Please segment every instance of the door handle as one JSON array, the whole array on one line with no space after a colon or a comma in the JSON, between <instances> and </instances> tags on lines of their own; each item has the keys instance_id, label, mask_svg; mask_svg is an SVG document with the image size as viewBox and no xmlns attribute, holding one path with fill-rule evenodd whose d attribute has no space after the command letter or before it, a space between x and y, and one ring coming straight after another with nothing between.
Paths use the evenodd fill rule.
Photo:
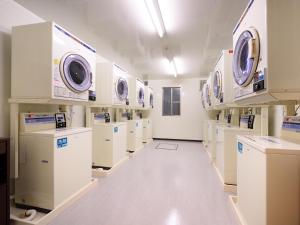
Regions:
<instances>
[{"instance_id":1,"label":"door handle","mask_svg":"<svg viewBox=\"0 0 300 225\"><path fill-rule=\"evenodd\" d=\"M110 139L105 139L105 141L110 141Z\"/></svg>"}]
</instances>

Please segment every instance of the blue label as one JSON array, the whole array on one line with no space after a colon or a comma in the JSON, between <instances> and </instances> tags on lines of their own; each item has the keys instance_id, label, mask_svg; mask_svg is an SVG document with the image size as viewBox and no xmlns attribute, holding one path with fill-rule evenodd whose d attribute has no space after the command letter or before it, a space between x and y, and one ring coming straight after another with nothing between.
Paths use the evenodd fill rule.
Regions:
<instances>
[{"instance_id":1,"label":"blue label","mask_svg":"<svg viewBox=\"0 0 300 225\"><path fill-rule=\"evenodd\" d=\"M114 127L114 133L117 133L118 131L118 127Z\"/></svg>"},{"instance_id":2,"label":"blue label","mask_svg":"<svg viewBox=\"0 0 300 225\"><path fill-rule=\"evenodd\" d=\"M241 153L242 155L243 151L243 144L239 142L238 143L238 149L239 153Z\"/></svg>"},{"instance_id":3,"label":"blue label","mask_svg":"<svg viewBox=\"0 0 300 225\"><path fill-rule=\"evenodd\" d=\"M260 81L265 79L265 76L263 72L260 72L258 76L258 80Z\"/></svg>"},{"instance_id":4,"label":"blue label","mask_svg":"<svg viewBox=\"0 0 300 225\"><path fill-rule=\"evenodd\" d=\"M59 138L61 139L57 139L57 148L62 148L67 146L68 145L68 141L67 138Z\"/></svg>"}]
</instances>

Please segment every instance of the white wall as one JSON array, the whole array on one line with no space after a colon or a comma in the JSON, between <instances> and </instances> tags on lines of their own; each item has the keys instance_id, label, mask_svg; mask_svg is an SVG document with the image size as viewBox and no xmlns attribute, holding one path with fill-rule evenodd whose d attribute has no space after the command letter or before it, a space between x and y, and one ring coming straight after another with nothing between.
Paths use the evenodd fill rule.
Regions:
<instances>
[{"instance_id":1,"label":"white wall","mask_svg":"<svg viewBox=\"0 0 300 225\"><path fill-rule=\"evenodd\" d=\"M156 138L178 139L195 140L202 140L202 133L203 121L207 119L207 115L202 107L201 100L201 94L199 90L199 85L200 79L194 78L188 79L180 79L158 80L149 80L149 86L153 88L154 96L154 108L151 115L153 122L153 137ZM181 87L181 116L162 116L162 87Z\"/></svg>"},{"instance_id":2,"label":"white wall","mask_svg":"<svg viewBox=\"0 0 300 225\"><path fill-rule=\"evenodd\" d=\"M43 21L43 20L21 6L11 0L1 0L0 3L0 137L9 137L9 107L8 100L10 96L11 64L11 37L10 35L12 26L34 23Z\"/></svg>"}]
</instances>

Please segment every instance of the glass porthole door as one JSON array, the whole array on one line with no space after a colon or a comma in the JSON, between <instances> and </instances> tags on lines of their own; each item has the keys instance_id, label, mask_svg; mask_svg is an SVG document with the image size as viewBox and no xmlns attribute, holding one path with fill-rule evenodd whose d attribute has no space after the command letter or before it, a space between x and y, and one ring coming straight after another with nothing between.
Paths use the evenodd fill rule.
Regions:
<instances>
[{"instance_id":1,"label":"glass porthole door","mask_svg":"<svg viewBox=\"0 0 300 225\"><path fill-rule=\"evenodd\" d=\"M209 107L210 105L211 107L211 102L209 90L209 86L207 85L206 85L205 93L206 101Z\"/></svg>"},{"instance_id":2,"label":"glass porthole door","mask_svg":"<svg viewBox=\"0 0 300 225\"><path fill-rule=\"evenodd\" d=\"M116 84L116 93L118 97L121 101L125 101L128 97L128 86L127 81L123 78L119 78Z\"/></svg>"},{"instance_id":3,"label":"glass porthole door","mask_svg":"<svg viewBox=\"0 0 300 225\"><path fill-rule=\"evenodd\" d=\"M144 89L143 88L139 88L138 95L138 102L139 104L143 104L144 102Z\"/></svg>"},{"instance_id":4,"label":"glass porthole door","mask_svg":"<svg viewBox=\"0 0 300 225\"><path fill-rule=\"evenodd\" d=\"M70 90L74 92L79 93L86 91L91 87L92 83L92 74L90 66L86 59L81 56L77 54L66 54L62 59L60 63L60 72L62 79L65 84Z\"/></svg>"},{"instance_id":5,"label":"glass porthole door","mask_svg":"<svg viewBox=\"0 0 300 225\"><path fill-rule=\"evenodd\" d=\"M216 71L214 75L213 87L213 91L215 98L219 99L221 98L222 88L222 80L221 73L218 71Z\"/></svg>"},{"instance_id":6,"label":"glass porthole door","mask_svg":"<svg viewBox=\"0 0 300 225\"><path fill-rule=\"evenodd\" d=\"M254 28L250 28L241 33L235 46L233 60L233 73L235 82L240 86L246 87L252 80L254 75L256 71L259 60L260 48L260 44L258 32Z\"/></svg>"},{"instance_id":7,"label":"glass porthole door","mask_svg":"<svg viewBox=\"0 0 300 225\"><path fill-rule=\"evenodd\" d=\"M150 105L150 107L152 107L153 109L154 104L153 95L154 94L150 93L149 101Z\"/></svg>"}]
</instances>

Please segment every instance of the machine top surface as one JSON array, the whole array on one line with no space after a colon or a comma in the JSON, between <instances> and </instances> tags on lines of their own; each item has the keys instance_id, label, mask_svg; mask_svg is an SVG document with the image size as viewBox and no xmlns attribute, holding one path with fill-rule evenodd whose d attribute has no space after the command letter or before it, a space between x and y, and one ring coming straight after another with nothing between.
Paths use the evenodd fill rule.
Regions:
<instances>
[{"instance_id":1,"label":"machine top surface","mask_svg":"<svg viewBox=\"0 0 300 225\"><path fill-rule=\"evenodd\" d=\"M24 135L22 136L29 135L34 135L49 136L55 138L53 137L57 137L64 136L74 134L88 132L92 131L92 128L80 127L76 128L72 128L58 129L53 129L45 130L35 131L22 133L19 135Z\"/></svg>"},{"instance_id":2,"label":"machine top surface","mask_svg":"<svg viewBox=\"0 0 300 225\"><path fill-rule=\"evenodd\" d=\"M238 135L237 138L238 142L242 142L249 145L262 152L268 154L272 153L289 154L295 154L300 155L300 145L283 139L270 136L256 136L246 135L242 136Z\"/></svg>"}]
</instances>

